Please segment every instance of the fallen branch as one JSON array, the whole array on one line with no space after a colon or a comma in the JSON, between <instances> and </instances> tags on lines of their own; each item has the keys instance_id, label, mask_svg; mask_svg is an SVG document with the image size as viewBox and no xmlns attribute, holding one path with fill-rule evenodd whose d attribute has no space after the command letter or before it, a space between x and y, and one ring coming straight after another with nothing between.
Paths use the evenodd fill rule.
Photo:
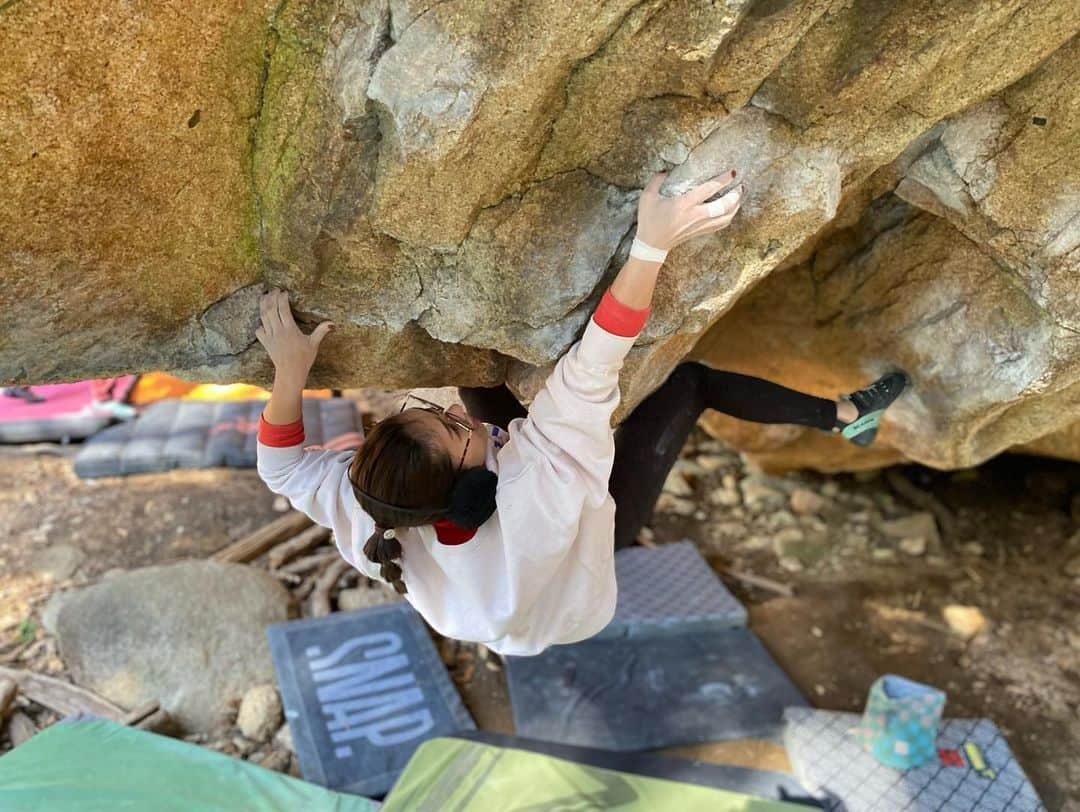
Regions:
<instances>
[{"instance_id":1,"label":"fallen branch","mask_svg":"<svg viewBox=\"0 0 1080 812\"><path fill-rule=\"evenodd\" d=\"M143 720L159 710L159 703L155 700L151 700L137 707L125 715L120 722L125 725L136 725Z\"/></svg>"},{"instance_id":2,"label":"fallen branch","mask_svg":"<svg viewBox=\"0 0 1080 812\"><path fill-rule=\"evenodd\" d=\"M55 678L27 671L0 666L0 678L6 678L15 682L20 692L29 699L62 715L68 715L82 712L119 722L123 720L125 713L122 709L105 699L87 690Z\"/></svg>"},{"instance_id":3,"label":"fallen branch","mask_svg":"<svg viewBox=\"0 0 1080 812\"><path fill-rule=\"evenodd\" d=\"M14 748L18 747L37 733L38 729L30 717L20 711L16 711L11 716L8 722L8 736Z\"/></svg>"},{"instance_id":4,"label":"fallen branch","mask_svg":"<svg viewBox=\"0 0 1080 812\"><path fill-rule=\"evenodd\" d=\"M288 572L271 570L271 574L277 579L283 581L287 584L294 585L298 585L303 581L303 577L300 575Z\"/></svg>"},{"instance_id":5,"label":"fallen branch","mask_svg":"<svg viewBox=\"0 0 1080 812\"><path fill-rule=\"evenodd\" d=\"M747 584L773 592L782 596L790 598L794 597L794 589L790 586L778 582L769 578L728 568L720 568L721 572Z\"/></svg>"},{"instance_id":6,"label":"fallen branch","mask_svg":"<svg viewBox=\"0 0 1080 812\"><path fill-rule=\"evenodd\" d=\"M13 704L18 691L18 686L16 682L9 678L0 679L0 721L5 717Z\"/></svg>"},{"instance_id":7,"label":"fallen branch","mask_svg":"<svg viewBox=\"0 0 1080 812\"><path fill-rule=\"evenodd\" d=\"M278 572L301 574L314 570L320 569L323 565L340 557L336 549L312 555L301 558L281 567Z\"/></svg>"},{"instance_id":8,"label":"fallen branch","mask_svg":"<svg viewBox=\"0 0 1080 812\"><path fill-rule=\"evenodd\" d=\"M316 582L311 596L310 611L311 616L316 617L329 615L331 611L330 602L330 592L344 573L352 566L343 559L339 558L339 560L330 564L325 571L321 574Z\"/></svg>"},{"instance_id":9,"label":"fallen branch","mask_svg":"<svg viewBox=\"0 0 1080 812\"><path fill-rule=\"evenodd\" d=\"M269 555L269 565L271 569L276 569L289 560L318 546L328 539L330 535L330 529L315 525L305 530L293 538L273 548Z\"/></svg>"},{"instance_id":10,"label":"fallen branch","mask_svg":"<svg viewBox=\"0 0 1080 812\"><path fill-rule=\"evenodd\" d=\"M914 484L898 468L888 468L885 473L886 481L895 492L914 506L933 514L937 521L941 535L947 541L955 541L957 537L955 518L950 510L935 497Z\"/></svg>"},{"instance_id":11,"label":"fallen branch","mask_svg":"<svg viewBox=\"0 0 1080 812\"><path fill-rule=\"evenodd\" d=\"M312 524L312 520L302 513L293 511L226 547L212 556L213 560L221 562L246 563L253 560L284 540L292 538Z\"/></svg>"}]
</instances>

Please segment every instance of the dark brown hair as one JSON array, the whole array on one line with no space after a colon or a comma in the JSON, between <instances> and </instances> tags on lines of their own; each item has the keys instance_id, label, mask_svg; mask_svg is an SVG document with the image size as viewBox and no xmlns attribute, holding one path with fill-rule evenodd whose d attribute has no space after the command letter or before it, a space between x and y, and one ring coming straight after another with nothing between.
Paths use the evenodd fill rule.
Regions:
<instances>
[{"instance_id":1,"label":"dark brown hair","mask_svg":"<svg viewBox=\"0 0 1080 812\"><path fill-rule=\"evenodd\" d=\"M434 431L427 425L406 412L383 420L374 427L356 453L350 467L349 476L362 506L376 522L375 530L364 545L363 552L368 559L380 565L380 575L400 594L406 593L401 567L395 561L403 556L399 539L385 537L386 530L426 525L443 518L440 511L446 505L456 478L455 464L446 453ZM378 505L364 499L365 495L386 504ZM406 510L393 510L389 504Z\"/></svg>"}]
</instances>

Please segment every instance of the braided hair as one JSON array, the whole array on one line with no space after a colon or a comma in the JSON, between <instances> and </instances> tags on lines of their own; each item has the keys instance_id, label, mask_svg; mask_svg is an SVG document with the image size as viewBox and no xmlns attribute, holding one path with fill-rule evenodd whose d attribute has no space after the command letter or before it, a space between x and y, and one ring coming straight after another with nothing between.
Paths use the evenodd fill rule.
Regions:
<instances>
[{"instance_id":1,"label":"braided hair","mask_svg":"<svg viewBox=\"0 0 1080 812\"><path fill-rule=\"evenodd\" d=\"M368 559L380 566L380 576L400 594L407 593L399 561L402 557L402 548L395 529L430 524L442 517L437 506L445 506L456 479L455 464L446 453L436 435L424 424L403 413L381 421L371 431L350 465L349 476L360 502L376 522L375 530L364 545L363 552ZM427 507L434 508L431 514L415 511ZM409 511L394 510L394 504Z\"/></svg>"}]
</instances>

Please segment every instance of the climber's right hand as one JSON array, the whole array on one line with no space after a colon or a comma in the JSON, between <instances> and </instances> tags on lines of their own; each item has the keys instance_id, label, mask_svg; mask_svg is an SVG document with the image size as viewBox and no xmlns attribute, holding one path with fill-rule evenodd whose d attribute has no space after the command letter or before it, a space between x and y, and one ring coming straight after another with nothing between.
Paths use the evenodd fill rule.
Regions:
<instances>
[{"instance_id":1,"label":"climber's right hand","mask_svg":"<svg viewBox=\"0 0 1080 812\"><path fill-rule=\"evenodd\" d=\"M322 340L335 326L329 322L320 323L309 335L305 335L297 326L291 311L288 294L281 290L275 289L261 297L260 304L261 325L255 331L256 337L266 350L274 364L278 374L303 384L315 359Z\"/></svg>"},{"instance_id":2,"label":"climber's right hand","mask_svg":"<svg viewBox=\"0 0 1080 812\"><path fill-rule=\"evenodd\" d=\"M658 173L651 178L639 199L637 237L650 246L666 251L692 238L717 231L729 225L740 207L744 194L743 184L738 185L714 201L706 202L734 181L737 170L731 169L679 196L670 198L660 195L660 189L668 173Z\"/></svg>"}]
</instances>

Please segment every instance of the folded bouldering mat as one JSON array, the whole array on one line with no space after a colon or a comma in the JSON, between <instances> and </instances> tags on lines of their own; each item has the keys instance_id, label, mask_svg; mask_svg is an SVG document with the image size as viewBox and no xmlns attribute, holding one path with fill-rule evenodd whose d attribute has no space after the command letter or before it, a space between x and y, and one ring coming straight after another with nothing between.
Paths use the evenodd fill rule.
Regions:
<instances>
[{"instance_id":1,"label":"folded bouldering mat","mask_svg":"<svg viewBox=\"0 0 1080 812\"><path fill-rule=\"evenodd\" d=\"M797 812L805 807L731 791L602 768L515 748L504 748L467 740L440 738L425 743L416 752L383 805L384 812L415 812L419 810L473 812L616 809L622 812L654 812L661 810L724 812Z\"/></svg>"},{"instance_id":2,"label":"folded bouldering mat","mask_svg":"<svg viewBox=\"0 0 1080 812\"><path fill-rule=\"evenodd\" d=\"M115 812L120 809L135 812L198 812L202 810L244 810L248 812L294 812L298 810L319 810L323 812L370 812L378 805L360 796L341 794L189 743L95 718L76 718L53 725L0 758L0 808L6 812Z\"/></svg>"},{"instance_id":3,"label":"folded bouldering mat","mask_svg":"<svg viewBox=\"0 0 1080 812\"><path fill-rule=\"evenodd\" d=\"M422 619L408 603L402 602L374 608L272 625L268 629L270 648L286 715L304 778L326 787L376 797L387 792L418 746L428 739L475 727L451 682Z\"/></svg>"},{"instance_id":4,"label":"folded bouldering mat","mask_svg":"<svg viewBox=\"0 0 1080 812\"><path fill-rule=\"evenodd\" d=\"M579 747L485 731L476 730L457 733L453 737L504 748L513 748L546 755L580 764L655 778L728 790L765 799L782 800L816 808L823 808L791 775L780 772L725 765L649 753L630 753Z\"/></svg>"},{"instance_id":5,"label":"folded bouldering mat","mask_svg":"<svg viewBox=\"0 0 1080 812\"><path fill-rule=\"evenodd\" d=\"M714 631L695 631L642 638L593 639L571 645L555 646L534 657L506 657L506 669L516 732L522 736L576 745L622 751L647 750L674 745L745 738L776 739L781 733L783 708L807 703L757 638L746 627Z\"/></svg>"},{"instance_id":6,"label":"folded bouldering mat","mask_svg":"<svg viewBox=\"0 0 1080 812\"><path fill-rule=\"evenodd\" d=\"M616 613L611 623L593 639L674 634L697 630L714 630L746 626L747 611L726 588L691 542L684 541L654 548L634 547L621 550L614 555L618 591Z\"/></svg>"},{"instance_id":7,"label":"folded bouldering mat","mask_svg":"<svg viewBox=\"0 0 1080 812\"><path fill-rule=\"evenodd\" d=\"M107 409L95 406L95 397L105 397L122 402L135 382L135 376L127 376L122 378L6 389L0 397L0 443L58 442L84 439L103 429L114 420L114 414Z\"/></svg>"},{"instance_id":8,"label":"folded bouldering mat","mask_svg":"<svg viewBox=\"0 0 1080 812\"><path fill-rule=\"evenodd\" d=\"M786 710L784 739L796 776L808 790L826 801L830 808L852 812L868 812L872 810L917 810L927 812L1041 812L1044 807L997 727L987 719L955 719L941 721L937 738L938 757L933 762L902 771L881 763L859 743L854 733L862 718L856 714L798 708Z\"/></svg>"},{"instance_id":9,"label":"folded bouldering mat","mask_svg":"<svg viewBox=\"0 0 1080 812\"><path fill-rule=\"evenodd\" d=\"M171 399L153 403L135 420L103 430L87 441L74 462L76 474L86 478L166 471L176 468L255 467L258 421L266 402L261 400L231 401L187 401ZM345 399L306 399L302 400L306 445L319 445L344 435L355 435L362 429L353 401Z\"/></svg>"}]
</instances>

